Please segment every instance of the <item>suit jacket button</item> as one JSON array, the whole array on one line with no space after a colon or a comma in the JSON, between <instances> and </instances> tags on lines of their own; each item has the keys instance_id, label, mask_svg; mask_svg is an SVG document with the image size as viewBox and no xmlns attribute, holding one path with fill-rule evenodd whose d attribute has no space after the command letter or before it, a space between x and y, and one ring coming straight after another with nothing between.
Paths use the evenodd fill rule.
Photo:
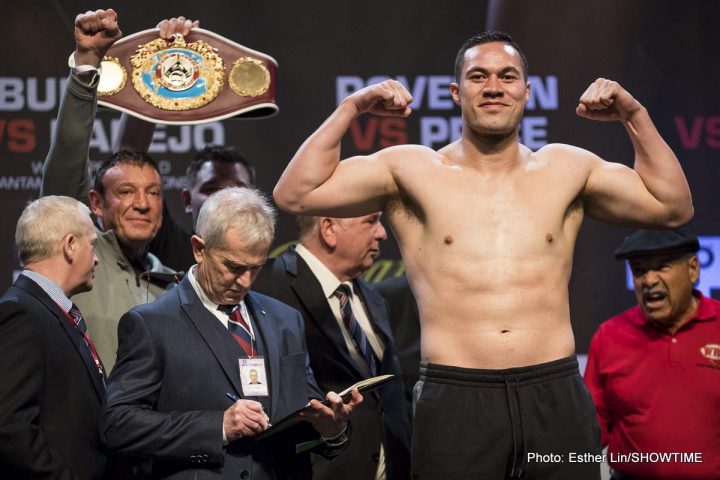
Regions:
<instances>
[{"instance_id":1,"label":"suit jacket button","mask_svg":"<svg viewBox=\"0 0 720 480\"><path fill-rule=\"evenodd\" d=\"M373 462L378 463L380 458L380 456L378 452L372 454L372 458Z\"/></svg>"},{"instance_id":2,"label":"suit jacket button","mask_svg":"<svg viewBox=\"0 0 720 480\"><path fill-rule=\"evenodd\" d=\"M244 480L249 478L250 475L248 471L246 470L242 470L240 474L240 478Z\"/></svg>"},{"instance_id":3,"label":"suit jacket button","mask_svg":"<svg viewBox=\"0 0 720 480\"><path fill-rule=\"evenodd\" d=\"M196 461L196 457L195 455L191 455L190 458L190 462L193 463Z\"/></svg>"}]
</instances>

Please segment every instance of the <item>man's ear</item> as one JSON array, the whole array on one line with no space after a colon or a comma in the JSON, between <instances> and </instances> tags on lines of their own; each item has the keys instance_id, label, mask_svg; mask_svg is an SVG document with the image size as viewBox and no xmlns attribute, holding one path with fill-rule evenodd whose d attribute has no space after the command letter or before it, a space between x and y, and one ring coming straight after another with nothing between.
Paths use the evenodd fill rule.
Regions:
<instances>
[{"instance_id":1,"label":"man's ear","mask_svg":"<svg viewBox=\"0 0 720 480\"><path fill-rule=\"evenodd\" d=\"M97 218L102 220L103 216L103 207L104 203L103 199L98 191L91 189L88 194L89 205L90 209L95 216Z\"/></svg>"},{"instance_id":2,"label":"man's ear","mask_svg":"<svg viewBox=\"0 0 720 480\"><path fill-rule=\"evenodd\" d=\"M459 87L457 83L453 82L449 85L451 95L454 103L460 107Z\"/></svg>"},{"instance_id":3,"label":"man's ear","mask_svg":"<svg viewBox=\"0 0 720 480\"><path fill-rule=\"evenodd\" d=\"M193 251L193 255L197 264L201 264L204 258L205 250L205 244L203 239L197 235L193 235L191 238L191 246Z\"/></svg>"},{"instance_id":4,"label":"man's ear","mask_svg":"<svg viewBox=\"0 0 720 480\"><path fill-rule=\"evenodd\" d=\"M531 90L531 82L528 80L526 83L526 84L525 103L527 104L529 102Z\"/></svg>"},{"instance_id":5,"label":"man's ear","mask_svg":"<svg viewBox=\"0 0 720 480\"><path fill-rule=\"evenodd\" d=\"M697 255L693 255L688 262L689 274L692 284L695 285L699 279L700 271L699 259L698 259Z\"/></svg>"},{"instance_id":6,"label":"man's ear","mask_svg":"<svg viewBox=\"0 0 720 480\"><path fill-rule=\"evenodd\" d=\"M184 206L184 212L188 214L192 214L191 194L189 190L187 188L183 188L181 192L181 196L182 202Z\"/></svg>"},{"instance_id":7,"label":"man's ear","mask_svg":"<svg viewBox=\"0 0 720 480\"><path fill-rule=\"evenodd\" d=\"M336 220L328 217L321 217L319 220L318 232L321 240L328 248L333 249L337 246L336 232L338 225Z\"/></svg>"},{"instance_id":8,"label":"man's ear","mask_svg":"<svg viewBox=\"0 0 720 480\"><path fill-rule=\"evenodd\" d=\"M76 254L78 243L78 239L73 233L68 233L63 237L61 246L64 256L68 263L72 263L73 260Z\"/></svg>"}]
</instances>

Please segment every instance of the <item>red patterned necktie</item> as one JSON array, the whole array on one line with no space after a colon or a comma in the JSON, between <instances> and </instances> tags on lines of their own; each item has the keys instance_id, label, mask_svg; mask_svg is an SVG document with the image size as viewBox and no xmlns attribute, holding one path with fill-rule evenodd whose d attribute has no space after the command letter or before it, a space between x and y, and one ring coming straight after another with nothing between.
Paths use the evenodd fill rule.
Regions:
<instances>
[{"instance_id":1,"label":"red patterned necktie","mask_svg":"<svg viewBox=\"0 0 720 480\"><path fill-rule=\"evenodd\" d=\"M255 348L255 341L252 335L249 324L243 316L239 305L219 305L218 310L222 311L228 315L228 329L247 356L249 358L253 357L257 352Z\"/></svg>"}]
</instances>

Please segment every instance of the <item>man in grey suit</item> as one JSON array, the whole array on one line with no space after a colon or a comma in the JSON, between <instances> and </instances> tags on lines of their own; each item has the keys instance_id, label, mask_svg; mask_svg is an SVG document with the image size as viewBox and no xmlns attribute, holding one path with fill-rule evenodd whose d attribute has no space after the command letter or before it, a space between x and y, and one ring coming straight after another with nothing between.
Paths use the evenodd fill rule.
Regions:
<instances>
[{"instance_id":1,"label":"man in grey suit","mask_svg":"<svg viewBox=\"0 0 720 480\"><path fill-rule=\"evenodd\" d=\"M311 478L308 455L296 455L296 444L306 440L302 427L256 441L252 438L289 414L310 404L304 416L323 438L316 448L331 457L344 447L349 414L362 397L355 391L348 403L332 392L327 395L328 407L317 400L322 397L308 364L302 319L297 311L271 298L249 291L266 257L273 237L275 213L259 191L242 188L227 188L211 196L201 209L192 243L196 264L176 288L151 304L137 306L120 319L118 360L109 380L107 406L101 426L102 437L111 450L152 459L147 478L200 478L280 479ZM251 368L264 372L264 385L250 385L247 379Z\"/></svg>"},{"instance_id":2,"label":"man in grey suit","mask_svg":"<svg viewBox=\"0 0 720 480\"><path fill-rule=\"evenodd\" d=\"M358 277L372 265L379 251L379 243L386 239L386 232L380 221L380 213L355 218L343 219L325 217L299 217L299 244L266 264L255 285L256 290L274 297L298 309L303 314L311 366L321 389L337 390L371 376L386 374L402 375L389 322L387 306L382 297ZM352 443L339 459L330 462L316 456L313 462L316 479L331 479L350 476L361 480L409 478L410 438L410 415L404 399L402 381L398 379L365 396L365 401L355 414ZM354 320L347 322L343 315L350 312Z\"/></svg>"}]
</instances>

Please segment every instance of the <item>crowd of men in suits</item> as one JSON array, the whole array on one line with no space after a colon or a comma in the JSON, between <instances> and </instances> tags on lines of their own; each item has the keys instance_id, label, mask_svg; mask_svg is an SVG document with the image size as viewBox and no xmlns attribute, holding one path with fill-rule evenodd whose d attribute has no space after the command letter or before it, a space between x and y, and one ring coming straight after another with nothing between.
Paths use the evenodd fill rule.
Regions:
<instances>
[{"instance_id":1,"label":"crowd of men in suits","mask_svg":"<svg viewBox=\"0 0 720 480\"><path fill-rule=\"evenodd\" d=\"M58 116L58 125L45 165L40 198L27 205L17 225L16 240L24 270L0 302L1 360L7 374L0 389L0 475L4 478L216 478L330 478L349 471L358 478L409 478L410 417L400 380L362 396L355 390L348 399L333 393L371 376L401 373L384 299L358 278L372 263L386 234L377 216L355 219L309 218L299 246L266 267L267 274L254 286L273 239L276 213L264 194L251 188L255 176L250 164L230 147L206 147L191 163L183 199L192 218L193 232L184 231L168 214L162 198L162 182L156 162L144 152L123 148L104 162L93 179L89 172L88 147L96 107L97 69L106 51L121 35L114 10L77 15L75 63ZM273 424L301 409L304 422L278 433L257 437ZM182 19L175 19L166 34L193 27ZM127 118L123 120L126 130L154 128ZM346 290L343 309L335 292L342 284Z\"/></svg>"}]
</instances>

